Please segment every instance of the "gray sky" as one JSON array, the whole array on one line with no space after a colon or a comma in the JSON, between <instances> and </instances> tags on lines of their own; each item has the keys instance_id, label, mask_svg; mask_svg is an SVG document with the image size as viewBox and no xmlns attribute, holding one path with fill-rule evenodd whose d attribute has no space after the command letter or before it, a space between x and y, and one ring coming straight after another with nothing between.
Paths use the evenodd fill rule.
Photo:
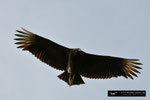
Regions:
<instances>
[{"instance_id":1,"label":"gray sky","mask_svg":"<svg viewBox=\"0 0 150 100\"><path fill-rule=\"evenodd\" d=\"M150 0L0 0L0 43L1 47L0 58L0 100L121 100L146 100L150 99L150 80L149 76L150 66L149 60L150 54L150 43ZM13 39L15 38L14 34L16 29L21 29L19 28L23 27L37 34L45 37L65 46L75 48L80 48L85 51L91 53L103 55L108 55L129 58L136 58L140 59L143 64L143 70L140 70L142 74L138 74L138 77L133 80L129 79L128 80L122 77L105 80L100 80L88 79L84 78L86 85L74 86L70 87L64 82L58 79L56 76L63 72L54 69L36 59L35 57L28 52L23 52L19 49L17 49ZM147 90L147 97L142 97L138 98L134 97L130 98L129 97L123 98L115 98L107 97L107 90Z\"/></svg>"}]
</instances>

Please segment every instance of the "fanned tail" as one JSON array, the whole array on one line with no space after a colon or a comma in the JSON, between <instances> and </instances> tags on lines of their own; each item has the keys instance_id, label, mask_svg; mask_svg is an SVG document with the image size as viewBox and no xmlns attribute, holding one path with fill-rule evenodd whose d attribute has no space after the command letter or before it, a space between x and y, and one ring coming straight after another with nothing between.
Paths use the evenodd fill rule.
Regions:
<instances>
[{"instance_id":1,"label":"fanned tail","mask_svg":"<svg viewBox=\"0 0 150 100\"><path fill-rule=\"evenodd\" d=\"M69 86L74 85L76 85L85 84L83 80L79 74L72 74L65 71L66 72L64 72L58 76L61 80L65 81Z\"/></svg>"}]
</instances>

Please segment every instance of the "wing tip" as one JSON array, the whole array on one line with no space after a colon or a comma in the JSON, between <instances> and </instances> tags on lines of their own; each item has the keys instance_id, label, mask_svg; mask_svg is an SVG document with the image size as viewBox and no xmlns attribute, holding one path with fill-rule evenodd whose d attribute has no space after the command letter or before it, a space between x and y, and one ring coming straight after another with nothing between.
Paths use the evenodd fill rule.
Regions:
<instances>
[{"instance_id":1,"label":"wing tip","mask_svg":"<svg viewBox=\"0 0 150 100\"><path fill-rule=\"evenodd\" d=\"M143 64L139 62L138 63L139 59L127 59L125 60L124 61L124 65L123 63L124 68L123 69L125 70L123 70L125 73L125 75L133 80L134 80L133 76L136 77L137 77L139 76L135 73L139 73L140 75L140 71L137 70L139 69L143 69L140 67L136 65L143 65Z\"/></svg>"}]
</instances>

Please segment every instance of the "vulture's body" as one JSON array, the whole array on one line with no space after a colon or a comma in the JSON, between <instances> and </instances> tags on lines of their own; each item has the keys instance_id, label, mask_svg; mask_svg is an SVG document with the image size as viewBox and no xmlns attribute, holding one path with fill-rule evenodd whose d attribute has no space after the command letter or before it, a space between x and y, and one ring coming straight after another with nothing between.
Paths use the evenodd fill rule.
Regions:
<instances>
[{"instance_id":1,"label":"vulture's body","mask_svg":"<svg viewBox=\"0 0 150 100\"><path fill-rule=\"evenodd\" d=\"M64 71L63 73L58 76L59 78L63 80L69 85L75 85L84 84L84 82L81 76L88 77L86 78L104 79L121 76L123 76L126 78L130 77L129 78L133 79L132 75L137 77L138 76L134 73L141 73L136 69L140 69L142 68L136 65L140 65L142 64L138 62L137 63L138 59L128 59L116 57L106 56L95 55L86 53L79 49L73 49L67 48L56 43L52 41L42 37L23 29L23 31L19 31L19 30L16 31L22 34L16 34L19 38L14 39L20 42L16 42L16 44L19 44L18 48L23 48L23 50L26 50L30 52L42 61L56 69Z\"/></svg>"}]
</instances>

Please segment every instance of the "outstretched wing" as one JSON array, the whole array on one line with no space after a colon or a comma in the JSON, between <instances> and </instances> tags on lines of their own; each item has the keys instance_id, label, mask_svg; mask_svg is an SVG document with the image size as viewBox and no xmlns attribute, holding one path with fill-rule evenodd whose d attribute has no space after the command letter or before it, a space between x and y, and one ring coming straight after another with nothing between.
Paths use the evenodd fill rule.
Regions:
<instances>
[{"instance_id":1,"label":"outstretched wing","mask_svg":"<svg viewBox=\"0 0 150 100\"><path fill-rule=\"evenodd\" d=\"M22 28L23 31L17 30L17 32L21 33L19 34L15 34L18 38L14 39L16 40L19 41L14 44L19 44L18 48L22 48L23 50L27 50L37 57L38 58L43 62L44 62L49 65L55 68L60 70L64 70L66 69L67 57L67 53L69 49L53 42L53 41L47 39L30 32L25 29Z\"/></svg>"},{"instance_id":2,"label":"outstretched wing","mask_svg":"<svg viewBox=\"0 0 150 100\"><path fill-rule=\"evenodd\" d=\"M85 77L90 78L102 78L102 79L114 77L123 76L126 78L131 77L129 78L133 79L132 75L137 77L138 76L134 73L140 73L137 69L141 69L141 67L136 66L139 65L143 65L140 63L135 61L138 61L138 59L126 59L117 57L105 56L101 56L90 54L85 53L81 51L77 54L77 55L75 59L75 63L76 65L74 66L78 66L80 74Z\"/></svg>"}]
</instances>

